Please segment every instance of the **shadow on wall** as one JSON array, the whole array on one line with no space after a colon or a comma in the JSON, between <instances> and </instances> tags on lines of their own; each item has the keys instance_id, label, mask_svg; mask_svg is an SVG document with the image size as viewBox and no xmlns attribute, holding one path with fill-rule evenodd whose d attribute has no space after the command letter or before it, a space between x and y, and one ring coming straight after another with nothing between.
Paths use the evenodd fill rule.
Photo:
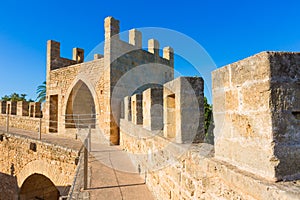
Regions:
<instances>
[{"instance_id":1,"label":"shadow on wall","mask_svg":"<svg viewBox=\"0 0 300 200\"><path fill-rule=\"evenodd\" d=\"M26 199L41 199L54 200L58 200L60 196L67 196L70 190L70 186L55 186L50 179L43 175L39 174L34 174L28 177L24 182L20 190L18 187L17 180L16 176L8 174L2 173L0 171L0 200L15 199L25 200Z\"/></svg>"},{"instance_id":2,"label":"shadow on wall","mask_svg":"<svg viewBox=\"0 0 300 200\"><path fill-rule=\"evenodd\" d=\"M0 200L15 199L17 199L18 195L18 188L17 181L16 177L9 174L1 173L0 171Z\"/></svg>"}]
</instances>

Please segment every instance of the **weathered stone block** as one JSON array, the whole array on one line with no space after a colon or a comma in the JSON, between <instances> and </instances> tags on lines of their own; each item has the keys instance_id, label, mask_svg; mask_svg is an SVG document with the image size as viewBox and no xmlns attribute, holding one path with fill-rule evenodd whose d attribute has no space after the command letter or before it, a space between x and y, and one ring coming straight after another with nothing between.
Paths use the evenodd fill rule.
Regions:
<instances>
[{"instance_id":1,"label":"weathered stone block","mask_svg":"<svg viewBox=\"0 0 300 200\"><path fill-rule=\"evenodd\" d=\"M299 85L300 79L300 72L299 68L300 60L300 53L284 53L264 52L217 70L213 72L213 77L225 77L224 72L230 68L231 83L228 88L222 90L221 86L225 86L217 78L213 78L213 86L215 131L215 153L216 157L231 163L241 168L271 180L292 179L296 179L300 177L300 170L299 163L295 162L295 155L298 155L300 143L300 123L299 118L295 117L300 110L300 89ZM226 118L229 114L230 118Z\"/></svg>"},{"instance_id":2,"label":"weathered stone block","mask_svg":"<svg viewBox=\"0 0 300 200\"><path fill-rule=\"evenodd\" d=\"M41 105L41 103L39 102L30 102L29 105L29 115L30 117L39 118L42 116Z\"/></svg>"},{"instance_id":3,"label":"weathered stone block","mask_svg":"<svg viewBox=\"0 0 300 200\"><path fill-rule=\"evenodd\" d=\"M29 103L24 101L18 101L17 104L17 115L22 116L28 116L29 107Z\"/></svg>"},{"instance_id":4,"label":"weathered stone block","mask_svg":"<svg viewBox=\"0 0 300 200\"><path fill-rule=\"evenodd\" d=\"M163 88L149 88L143 92L143 127L149 130L162 130L163 128Z\"/></svg>"},{"instance_id":5,"label":"weathered stone block","mask_svg":"<svg viewBox=\"0 0 300 200\"><path fill-rule=\"evenodd\" d=\"M204 137L204 123L203 100L204 96L203 91L204 84L202 78L192 77L179 77L173 81L169 82L164 85L164 136L169 138L175 137L176 143L184 143L199 142L203 141Z\"/></svg>"}]
</instances>

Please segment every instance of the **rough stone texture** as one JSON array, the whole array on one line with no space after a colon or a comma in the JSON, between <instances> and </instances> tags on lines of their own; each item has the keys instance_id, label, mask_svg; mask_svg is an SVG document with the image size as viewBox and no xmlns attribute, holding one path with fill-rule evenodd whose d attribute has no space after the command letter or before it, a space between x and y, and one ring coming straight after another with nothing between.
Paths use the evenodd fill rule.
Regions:
<instances>
[{"instance_id":1,"label":"rough stone texture","mask_svg":"<svg viewBox=\"0 0 300 200\"><path fill-rule=\"evenodd\" d=\"M163 88L149 88L143 92L143 104L142 102L143 110L142 108L143 114L143 127L149 130L162 130L163 128Z\"/></svg>"},{"instance_id":2,"label":"rough stone texture","mask_svg":"<svg viewBox=\"0 0 300 200\"><path fill-rule=\"evenodd\" d=\"M176 79L165 84L163 93L164 103L164 136L168 138L174 138L177 143L203 142L205 136L204 129L204 92L203 94L204 87L204 83L202 78L192 77L180 77Z\"/></svg>"},{"instance_id":3,"label":"rough stone texture","mask_svg":"<svg viewBox=\"0 0 300 200\"><path fill-rule=\"evenodd\" d=\"M213 107L215 126L214 134L215 136L215 156L219 159L226 161L240 168L261 176L270 180L294 179L300 176L300 122L294 114L300 111L300 89L299 85L300 77L300 53L285 53L263 52L258 54L216 70L212 73L213 85Z\"/></svg>"},{"instance_id":4,"label":"rough stone texture","mask_svg":"<svg viewBox=\"0 0 300 200\"><path fill-rule=\"evenodd\" d=\"M40 102L30 102L29 105L29 116L32 117L38 118L42 117L41 104Z\"/></svg>"},{"instance_id":5,"label":"rough stone texture","mask_svg":"<svg viewBox=\"0 0 300 200\"><path fill-rule=\"evenodd\" d=\"M72 60L60 58L60 43L53 41L48 41L47 52L47 91L44 118L48 123L46 126L48 131L58 132L60 134L65 134L70 131L64 124L67 121L65 116L70 98L73 99L72 92L75 93L76 85L80 80L85 84L92 94L95 106L95 112L97 115L97 122L100 128L106 136L110 138L110 142L114 144L119 144L119 129L118 125L121 111L121 102L125 96L131 96L137 88L153 82L161 85L173 79L174 73L173 64L174 62L173 49L169 47L165 49L162 57L141 49L141 33L136 30L130 30L129 43L120 40L118 35L119 31L119 21L111 17L107 17L104 24L105 30L105 41L104 54L103 58L96 56L94 61L80 63L77 59L76 52Z\"/></svg>"},{"instance_id":6,"label":"rough stone texture","mask_svg":"<svg viewBox=\"0 0 300 200\"><path fill-rule=\"evenodd\" d=\"M55 145L41 142L36 140L10 134L3 134L3 139L0 143L0 151L2 154L0 158L0 170L2 173L3 178L0 183L2 189L7 188L1 192L0 199L16 199L14 195L18 193L18 188L20 188L26 179L33 174L41 174L49 178L60 191L61 195L67 195L65 190L67 188L72 184L75 173L76 166L75 161L77 157L78 151L76 151ZM30 149L30 144L32 143L36 144L36 151ZM10 183L14 182L14 184Z\"/></svg>"},{"instance_id":7,"label":"rough stone texture","mask_svg":"<svg viewBox=\"0 0 300 200\"><path fill-rule=\"evenodd\" d=\"M14 128L36 132L38 133L40 125L41 122L41 132L44 133L46 132L46 123L38 118L34 118L26 116L10 115L9 116L9 127ZM5 127L6 127L7 121L7 115L5 114L0 114L0 126Z\"/></svg>"},{"instance_id":8,"label":"rough stone texture","mask_svg":"<svg viewBox=\"0 0 300 200\"><path fill-rule=\"evenodd\" d=\"M286 199L298 199L300 194L300 182L273 183L254 175L241 170L236 167L225 162L222 162L214 158L213 146L206 144L193 144L189 147L184 144L176 144L165 138L159 135L155 135L156 132L147 130L133 124L125 120L121 120L121 139L120 144L123 149L132 155L131 157L135 165L140 167L142 172L147 172L147 178L146 182L156 199L244 199L248 200L255 199L274 199L279 200Z\"/></svg>"}]
</instances>

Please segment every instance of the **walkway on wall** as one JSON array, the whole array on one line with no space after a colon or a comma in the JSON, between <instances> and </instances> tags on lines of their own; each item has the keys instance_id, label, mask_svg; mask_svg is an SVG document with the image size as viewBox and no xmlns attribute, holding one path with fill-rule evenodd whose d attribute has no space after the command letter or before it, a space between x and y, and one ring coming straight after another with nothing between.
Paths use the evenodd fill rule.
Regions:
<instances>
[{"instance_id":1,"label":"walkway on wall","mask_svg":"<svg viewBox=\"0 0 300 200\"><path fill-rule=\"evenodd\" d=\"M104 200L111 199L115 200L124 199L137 200L141 199L146 200L153 200L152 196L145 183L145 179L140 176L133 166L128 157L126 153L117 147L109 146L102 145L92 144L92 149L89 164L91 168L91 177L90 186L88 190L90 194L90 199L95 200Z\"/></svg>"},{"instance_id":2,"label":"walkway on wall","mask_svg":"<svg viewBox=\"0 0 300 200\"><path fill-rule=\"evenodd\" d=\"M152 200L153 198L145 183L145 179L140 176L132 164L127 154L117 146L109 146L105 144L95 143L93 142L91 146L91 152L89 156L89 161L88 165L90 170L89 173L89 182L87 191L89 194L89 198L84 198L82 199L101 200L122 200L124 199L137 200L141 199L146 200ZM82 145L81 141L55 134L43 134L41 141L47 143L55 144L64 147L79 150ZM14 128L10 128L10 134L38 140L38 135L37 133ZM5 132L5 127L0 127L0 134Z\"/></svg>"}]
</instances>

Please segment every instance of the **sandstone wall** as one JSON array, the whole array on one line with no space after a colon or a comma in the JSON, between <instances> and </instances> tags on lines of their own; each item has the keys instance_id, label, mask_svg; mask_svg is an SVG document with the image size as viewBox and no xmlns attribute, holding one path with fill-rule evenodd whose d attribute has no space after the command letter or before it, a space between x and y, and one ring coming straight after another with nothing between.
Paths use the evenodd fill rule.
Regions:
<instances>
[{"instance_id":1,"label":"sandstone wall","mask_svg":"<svg viewBox=\"0 0 300 200\"><path fill-rule=\"evenodd\" d=\"M147 176L146 183L156 199L248 199L275 199L279 200L286 199L298 199L300 192L300 182L275 183L269 182L245 171L242 171L232 165L216 160L213 156L213 146L206 144L194 144L190 146L183 144L174 144L169 140L159 135L154 130L152 132L121 118L121 123L120 144L123 149L128 152L132 160L136 167L140 166L142 172L147 171Z\"/></svg>"},{"instance_id":2,"label":"sandstone wall","mask_svg":"<svg viewBox=\"0 0 300 200\"><path fill-rule=\"evenodd\" d=\"M250 172L254 173L271 180L296 179L300 177L300 149L299 144L300 121L293 114L300 110L299 102L300 96L299 77L300 53L287 53L263 52L216 70L212 72L213 86L213 109L215 125L214 133L215 137L215 156L219 159L223 160Z\"/></svg>"},{"instance_id":3,"label":"sandstone wall","mask_svg":"<svg viewBox=\"0 0 300 200\"><path fill-rule=\"evenodd\" d=\"M9 127L11 128L15 128L30 131L38 133L39 131L40 123L40 119L31 117L14 115L9 115ZM7 119L7 115L5 114L0 114L0 125L4 131L4 129L6 130ZM42 130L41 128L42 133L45 133L46 129L44 120L41 120L41 124Z\"/></svg>"},{"instance_id":4,"label":"sandstone wall","mask_svg":"<svg viewBox=\"0 0 300 200\"><path fill-rule=\"evenodd\" d=\"M131 95L140 87L144 86L151 83L163 84L168 81L172 80L174 75L173 66L174 60L173 49L169 47L164 47L162 58L159 54L159 46L158 41L151 39L148 45L148 51L142 49L142 40L141 33L134 29L130 31L129 38L129 42L125 42L119 39L119 21L111 17L107 17L104 24L105 30L105 37L104 56L96 55L94 61L82 63L78 61L78 55L82 50L73 52L73 61L60 57L60 42L48 41L47 52L47 84L46 111L44 115L45 120L49 122L46 128L64 135L68 131L65 127L65 115L69 99L74 97L70 95L79 80L86 84L92 94L95 105L95 111L98 116L98 123L101 130L110 140L114 144L118 144L119 140L119 121L121 108L120 107L121 100L126 96ZM51 104L51 96L57 95L57 102ZM143 68L138 69L138 66L143 66Z\"/></svg>"},{"instance_id":5,"label":"sandstone wall","mask_svg":"<svg viewBox=\"0 0 300 200\"><path fill-rule=\"evenodd\" d=\"M31 175L35 173L44 175L50 179L56 186L60 186L61 192L63 191L65 187L70 187L73 181L76 167L75 160L77 157L78 152L74 150L69 149L31 139L10 134L1 134L0 141L0 150L1 154L0 159L0 169L2 178L0 182L0 187L2 191L0 191L0 199L16 199L13 194L17 194L24 181ZM35 146L35 150L31 148L33 143Z\"/></svg>"}]
</instances>

